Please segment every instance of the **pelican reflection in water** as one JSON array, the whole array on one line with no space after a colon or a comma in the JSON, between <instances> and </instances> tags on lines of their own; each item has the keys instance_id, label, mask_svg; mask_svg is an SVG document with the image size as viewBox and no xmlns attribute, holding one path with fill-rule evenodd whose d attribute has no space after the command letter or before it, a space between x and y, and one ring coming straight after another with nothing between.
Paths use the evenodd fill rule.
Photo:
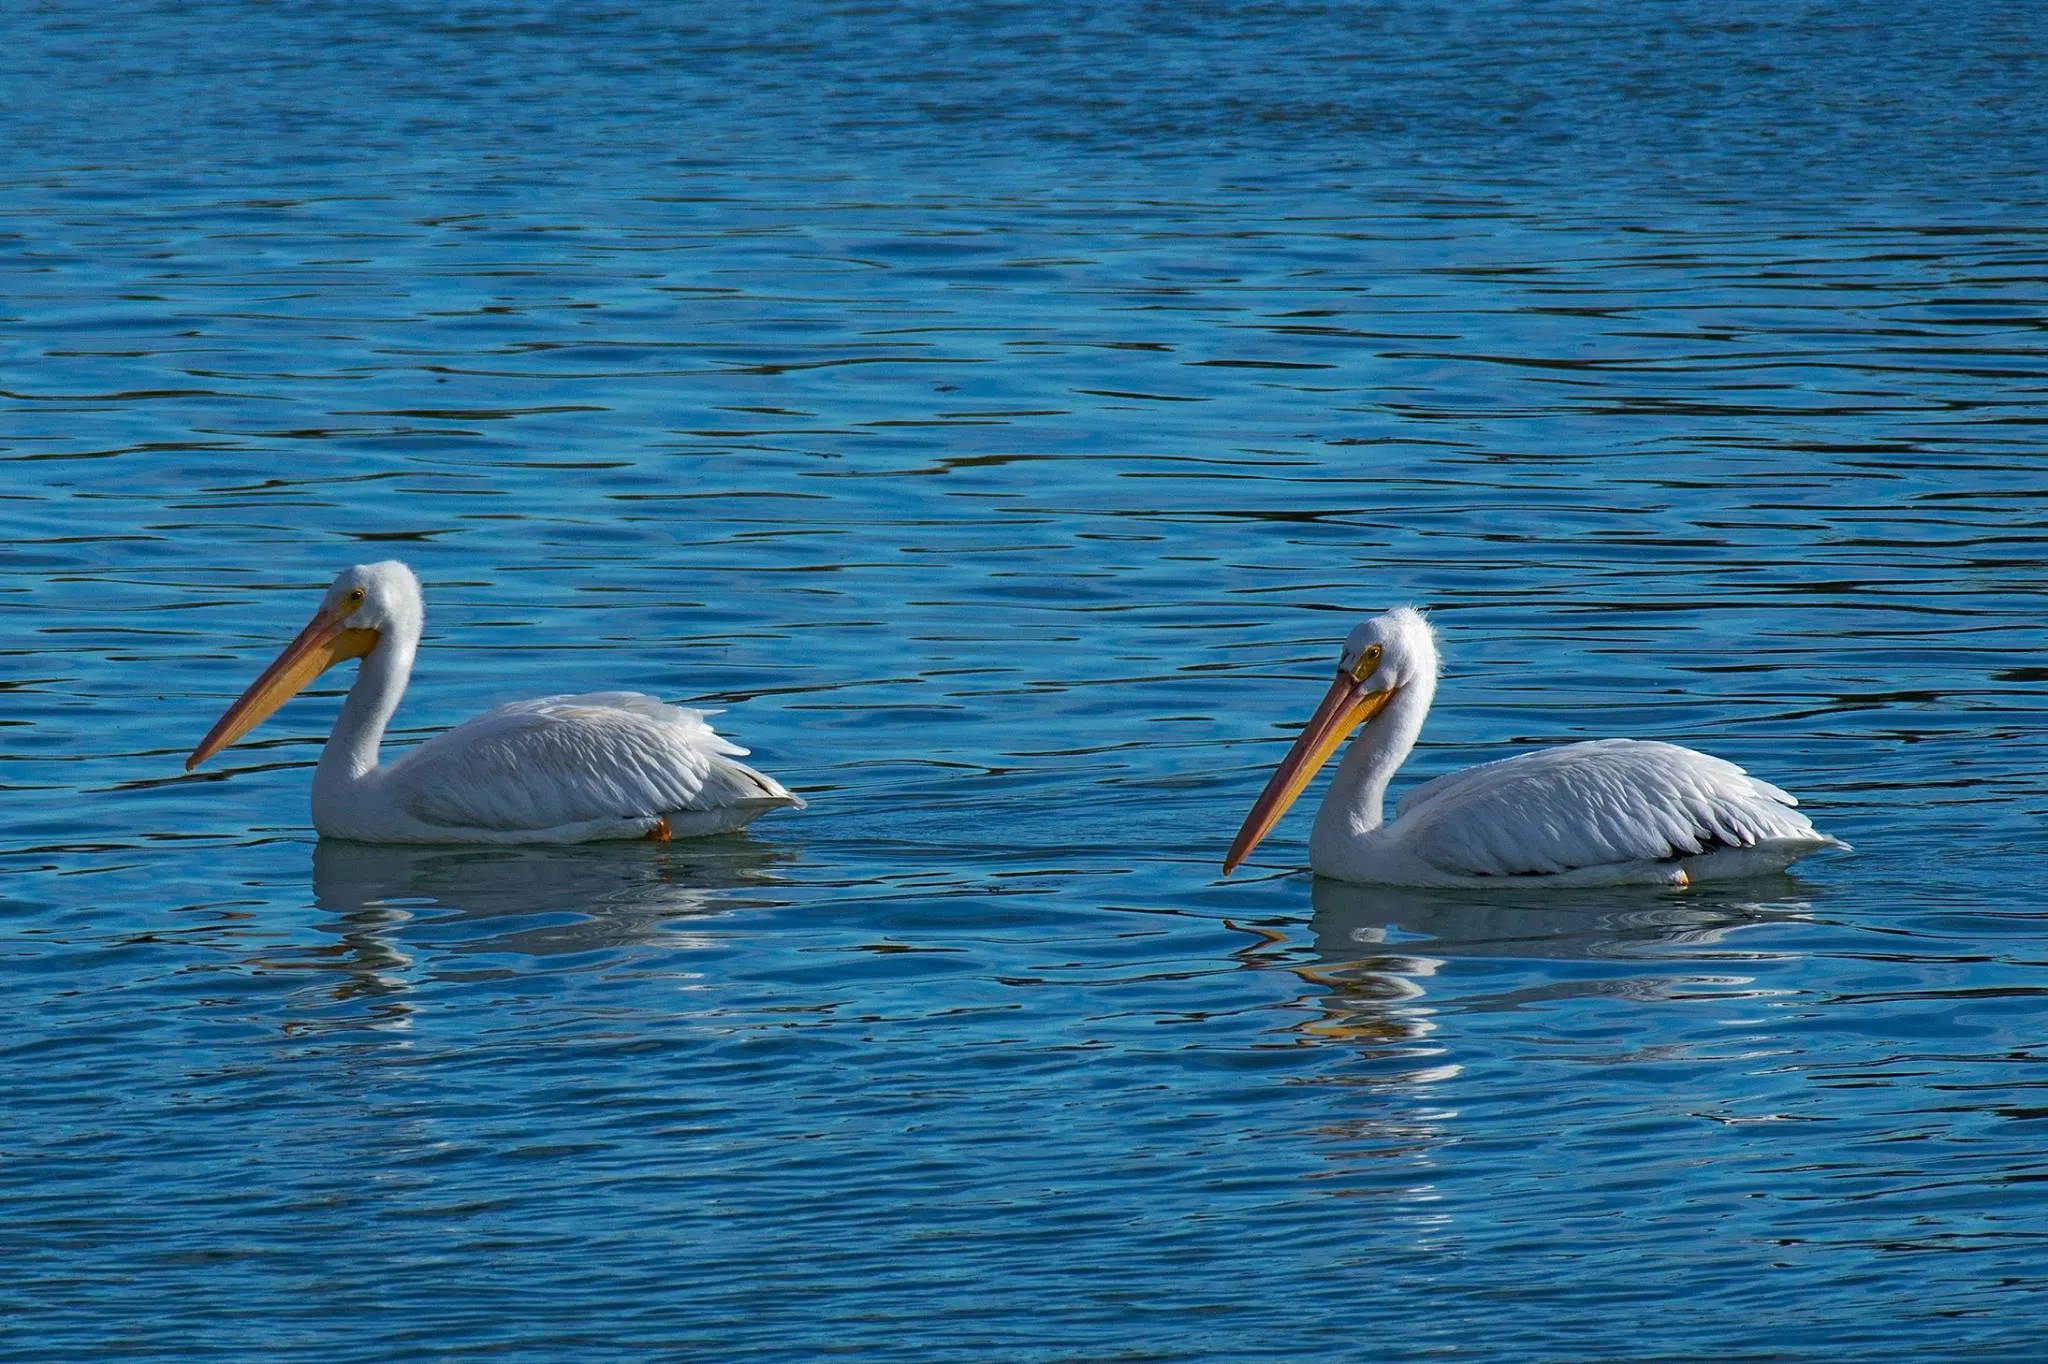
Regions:
<instances>
[{"instance_id":1,"label":"pelican reflection in water","mask_svg":"<svg viewBox=\"0 0 2048 1364\"><path fill-rule=\"evenodd\" d=\"M1751 974L1699 969L1724 957L1753 962L1759 954L1721 947L1728 935L1746 928L1804 921L1811 906L1803 899L1742 898L1727 892L1650 899L1623 889L1492 891L1375 886L1317 878L1312 883L1314 963L1297 972L1322 990L1323 1019L1307 1028L1314 1034L1371 1042L1418 1039L1435 1030L1433 1015L1445 1006L1494 1008L1632 993L1659 997L1676 988L1740 992L1753 986ZM1457 964L1481 961L1578 962L1589 968L1564 975L1544 969L1535 995L1524 996L1525 981L1493 975L1475 992L1432 983ZM1787 890L1797 884L1783 876L1775 879Z\"/></svg>"},{"instance_id":2,"label":"pelican reflection in water","mask_svg":"<svg viewBox=\"0 0 2048 1364\"><path fill-rule=\"evenodd\" d=\"M1275 930L1269 949L1238 953L1249 964L1286 969L1301 982L1289 1032L1316 1043L1329 1062L1316 1077L1333 1088L1308 1127L1329 1162L1328 1189L1371 1194L1381 1217L1400 1217L1416 1247L1455 1243L1460 1218L1439 1184L1457 1165L1441 1158L1462 1139L1498 1135L1499 1112L1556 1103L1554 1069L1523 1074L1503 1064L1502 1035L1521 1039L1512 1054L1526 1056L1530 1039L1554 1035L1575 1065L1588 1018L1611 1019L1614 997L1653 1001L1710 994L1737 998L1764 993L1757 974L1796 954L1724 943L1738 929L1802 921L1809 907L1803 900L1751 901L1713 890L1653 898L1627 888L1473 890L1372 886L1318 878L1313 883L1312 955Z\"/></svg>"},{"instance_id":3,"label":"pelican reflection in water","mask_svg":"<svg viewBox=\"0 0 2048 1364\"><path fill-rule=\"evenodd\" d=\"M756 904L776 904L774 867L792 857L788 850L741 838L717 838L672 844L658 849L604 844L508 848L384 845L325 839L312 849L312 884L316 905L337 915L332 929L342 944L343 994L391 995L406 992L413 951L430 941L436 951L459 955L509 954L529 958L615 951L658 940L687 945L687 923Z\"/></svg>"}]
</instances>

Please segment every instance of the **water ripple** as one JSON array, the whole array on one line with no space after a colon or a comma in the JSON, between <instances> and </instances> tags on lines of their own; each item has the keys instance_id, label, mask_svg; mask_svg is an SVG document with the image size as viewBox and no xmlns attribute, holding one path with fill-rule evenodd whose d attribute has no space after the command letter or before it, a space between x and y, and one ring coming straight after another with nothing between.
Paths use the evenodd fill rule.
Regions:
<instances>
[{"instance_id":1,"label":"water ripple","mask_svg":"<svg viewBox=\"0 0 2048 1364\"><path fill-rule=\"evenodd\" d=\"M2041 1334L2041 894L2029 869L2043 814L2041 340L2048 297L2036 154L2047 122L2027 6L1784 13L1761 2L1620 10L1045 5L444 11L402 3L190 8L124 0L114 15L29 15L0 69L39 96L1 112L0 976L11 990L0 1199L11 1235L2 1356L432 1356L986 1359L1400 1357L2025 1357ZM1543 742L1625 733L1711 748L1792 788L1858 853L1727 893L1457 895L1308 884L1298 816L1227 884L1215 863L1356 614L1407 600L1432 607L1449 665L1414 777ZM410 851L315 843L306 785L341 688L321 685L199 775L181 758L348 561L397 555L420 570L431 614L401 743L514 696L622 685L704 705L813 806L742 836L661 847Z\"/></svg>"}]
</instances>

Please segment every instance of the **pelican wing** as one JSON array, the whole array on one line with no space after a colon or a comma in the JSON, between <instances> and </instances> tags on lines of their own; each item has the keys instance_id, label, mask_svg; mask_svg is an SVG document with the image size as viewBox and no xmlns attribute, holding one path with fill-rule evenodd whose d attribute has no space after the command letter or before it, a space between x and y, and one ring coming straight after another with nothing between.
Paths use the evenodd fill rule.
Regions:
<instances>
[{"instance_id":1,"label":"pelican wing","mask_svg":"<svg viewBox=\"0 0 2048 1364\"><path fill-rule=\"evenodd\" d=\"M651 818L673 812L713 810L754 802L801 803L776 781L735 760L748 751L716 735L702 712L670 705L640 693L610 692L547 697L504 705L416 747L392 764L392 781L406 810L418 820L441 827L510 831L551 829L609 819Z\"/></svg>"},{"instance_id":2,"label":"pelican wing","mask_svg":"<svg viewBox=\"0 0 2048 1364\"><path fill-rule=\"evenodd\" d=\"M1691 856L1718 846L1742 848L1787 841L1823 846L1835 843L1794 810L1793 796L1726 761L1672 744L1607 739L1549 748L1463 770L1416 787L1400 801L1393 830L1405 850L1446 872L1465 875L1551 874L1578 868Z\"/></svg>"}]
</instances>

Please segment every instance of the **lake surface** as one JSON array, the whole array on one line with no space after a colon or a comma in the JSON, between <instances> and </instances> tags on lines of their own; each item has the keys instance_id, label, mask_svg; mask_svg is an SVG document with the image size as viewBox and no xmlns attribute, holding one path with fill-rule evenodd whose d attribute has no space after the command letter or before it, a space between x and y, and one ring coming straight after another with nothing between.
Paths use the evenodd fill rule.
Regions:
<instances>
[{"instance_id":1,"label":"lake surface","mask_svg":"<svg viewBox=\"0 0 2048 1364\"><path fill-rule=\"evenodd\" d=\"M0 1357L1135 1360L2025 1357L2048 1330L2048 894L2042 887L2048 442L2048 25L2032 3L1546 5L271 5L28 7L0 61L0 957L9 1027L0 1043ZM1221 853L1359 616L1406 601L1432 608L1448 668L1412 777L1554 741L1625 734L1711 749L1799 793L1819 826L1857 845L1776 879L1691 892L1438 894L1317 884L1301 870L1314 790L1238 876L1219 879ZM309 773L348 677L338 673L193 778L181 759L350 562L397 556L425 580L430 616L401 742L518 695L625 686L700 705L812 806L716 841L522 851L321 846L309 828Z\"/></svg>"}]
</instances>

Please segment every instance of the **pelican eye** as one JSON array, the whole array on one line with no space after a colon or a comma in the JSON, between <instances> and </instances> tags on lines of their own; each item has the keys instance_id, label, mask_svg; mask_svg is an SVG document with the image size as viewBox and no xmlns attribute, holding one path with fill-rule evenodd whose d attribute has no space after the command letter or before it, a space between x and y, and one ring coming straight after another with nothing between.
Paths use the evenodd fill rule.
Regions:
<instances>
[{"instance_id":1,"label":"pelican eye","mask_svg":"<svg viewBox=\"0 0 2048 1364\"><path fill-rule=\"evenodd\" d=\"M363 588L357 587L351 590L344 599L345 605L352 610L360 606L365 598L365 592Z\"/></svg>"},{"instance_id":2,"label":"pelican eye","mask_svg":"<svg viewBox=\"0 0 2048 1364\"><path fill-rule=\"evenodd\" d=\"M1352 676L1361 681L1376 668L1381 658L1383 650L1380 644L1374 643L1364 650L1351 668Z\"/></svg>"}]
</instances>

